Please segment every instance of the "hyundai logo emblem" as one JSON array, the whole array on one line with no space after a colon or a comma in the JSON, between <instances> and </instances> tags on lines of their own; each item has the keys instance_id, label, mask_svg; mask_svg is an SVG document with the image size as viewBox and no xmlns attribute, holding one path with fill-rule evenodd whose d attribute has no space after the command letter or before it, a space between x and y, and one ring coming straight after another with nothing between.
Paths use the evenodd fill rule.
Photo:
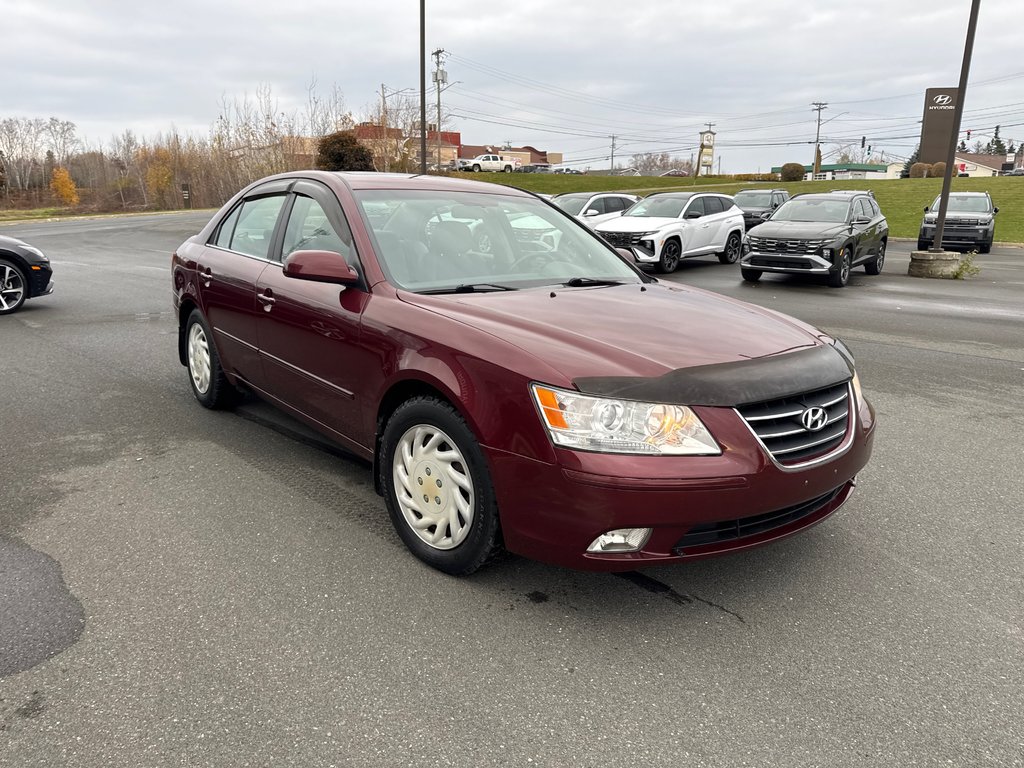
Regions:
<instances>
[{"instance_id":1,"label":"hyundai logo emblem","mask_svg":"<svg viewBox=\"0 0 1024 768\"><path fill-rule=\"evenodd\" d=\"M825 427L828 419L825 409L819 406L812 406L803 411L801 415L801 422L805 429L811 432L815 432L819 431Z\"/></svg>"},{"instance_id":2,"label":"hyundai logo emblem","mask_svg":"<svg viewBox=\"0 0 1024 768\"><path fill-rule=\"evenodd\" d=\"M942 106L950 104L952 101L952 96L943 94L934 97L933 102L937 105Z\"/></svg>"}]
</instances>

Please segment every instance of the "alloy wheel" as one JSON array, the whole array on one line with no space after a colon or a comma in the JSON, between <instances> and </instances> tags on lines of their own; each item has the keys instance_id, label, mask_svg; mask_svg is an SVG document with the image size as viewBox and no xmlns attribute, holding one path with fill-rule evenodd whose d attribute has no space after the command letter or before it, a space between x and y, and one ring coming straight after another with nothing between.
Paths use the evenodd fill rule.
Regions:
<instances>
[{"instance_id":1,"label":"alloy wheel","mask_svg":"<svg viewBox=\"0 0 1024 768\"><path fill-rule=\"evenodd\" d=\"M25 288L23 278L20 272L12 266L5 264L0 264L0 311L12 310L20 306L24 298Z\"/></svg>"}]
</instances>

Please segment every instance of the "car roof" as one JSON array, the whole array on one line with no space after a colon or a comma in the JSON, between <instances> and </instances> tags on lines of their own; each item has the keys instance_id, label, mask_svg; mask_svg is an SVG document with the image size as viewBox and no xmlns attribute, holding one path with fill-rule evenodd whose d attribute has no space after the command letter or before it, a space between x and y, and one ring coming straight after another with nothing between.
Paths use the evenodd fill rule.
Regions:
<instances>
[{"instance_id":1,"label":"car roof","mask_svg":"<svg viewBox=\"0 0 1024 768\"><path fill-rule=\"evenodd\" d=\"M764 192L768 193L783 192L787 192L787 190L780 188L747 188L739 190L736 194L743 192Z\"/></svg>"},{"instance_id":2,"label":"car roof","mask_svg":"<svg viewBox=\"0 0 1024 768\"><path fill-rule=\"evenodd\" d=\"M790 200L802 199L825 200L841 200L849 203L856 195L854 194L839 194L834 192L822 193L803 193L793 196Z\"/></svg>"},{"instance_id":3,"label":"car roof","mask_svg":"<svg viewBox=\"0 0 1024 768\"><path fill-rule=\"evenodd\" d=\"M339 183L354 191L363 190L422 190L475 192L489 194L500 194L518 197L535 197L532 193L513 187L486 182L443 176L415 174L383 173L369 171L365 172L341 172L313 170L286 173L261 179L261 182L280 179L314 179L330 185Z\"/></svg>"},{"instance_id":4,"label":"car roof","mask_svg":"<svg viewBox=\"0 0 1024 768\"><path fill-rule=\"evenodd\" d=\"M872 190L842 190L834 189L829 191L832 194L849 196L860 195L865 195L873 198L874 194Z\"/></svg>"}]
</instances>

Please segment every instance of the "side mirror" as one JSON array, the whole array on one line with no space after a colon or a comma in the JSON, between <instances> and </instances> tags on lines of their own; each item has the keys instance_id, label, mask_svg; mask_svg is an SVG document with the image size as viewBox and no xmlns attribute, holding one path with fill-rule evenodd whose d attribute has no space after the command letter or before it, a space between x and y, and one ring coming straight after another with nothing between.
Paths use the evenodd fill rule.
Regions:
<instances>
[{"instance_id":1,"label":"side mirror","mask_svg":"<svg viewBox=\"0 0 1024 768\"><path fill-rule=\"evenodd\" d=\"M927 206L925 206L923 210L926 214L929 210L929 207Z\"/></svg>"},{"instance_id":2,"label":"side mirror","mask_svg":"<svg viewBox=\"0 0 1024 768\"><path fill-rule=\"evenodd\" d=\"M591 209L586 210L583 215L586 217L597 215L599 214L599 211L596 209L591 208Z\"/></svg>"},{"instance_id":3,"label":"side mirror","mask_svg":"<svg viewBox=\"0 0 1024 768\"><path fill-rule=\"evenodd\" d=\"M311 250L300 250L292 253L285 260L283 266L283 272L285 276L297 279L346 285L356 284L359 280L359 275L352 266L347 263L342 255L333 251Z\"/></svg>"},{"instance_id":4,"label":"side mirror","mask_svg":"<svg viewBox=\"0 0 1024 768\"><path fill-rule=\"evenodd\" d=\"M636 255L632 248L624 247L617 247L615 250L625 259L630 263L637 263Z\"/></svg>"},{"instance_id":5,"label":"side mirror","mask_svg":"<svg viewBox=\"0 0 1024 768\"><path fill-rule=\"evenodd\" d=\"M763 220L767 220L771 217L772 213L772 211L765 211L760 214L760 218Z\"/></svg>"},{"instance_id":6,"label":"side mirror","mask_svg":"<svg viewBox=\"0 0 1024 768\"><path fill-rule=\"evenodd\" d=\"M684 219L698 219L703 215L697 211L690 211L685 214Z\"/></svg>"},{"instance_id":7,"label":"side mirror","mask_svg":"<svg viewBox=\"0 0 1024 768\"><path fill-rule=\"evenodd\" d=\"M994 207L993 212L995 214L999 212L999 208L998 207Z\"/></svg>"},{"instance_id":8,"label":"side mirror","mask_svg":"<svg viewBox=\"0 0 1024 768\"><path fill-rule=\"evenodd\" d=\"M852 219L854 224L863 224L870 223L871 218L866 216L860 215L862 216L856 216Z\"/></svg>"}]
</instances>

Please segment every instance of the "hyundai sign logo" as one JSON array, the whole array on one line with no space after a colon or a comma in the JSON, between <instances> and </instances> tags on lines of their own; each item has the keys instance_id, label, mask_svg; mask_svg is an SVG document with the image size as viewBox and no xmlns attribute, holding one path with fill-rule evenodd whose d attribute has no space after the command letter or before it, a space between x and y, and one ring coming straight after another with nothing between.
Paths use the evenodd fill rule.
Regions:
<instances>
[{"instance_id":1,"label":"hyundai sign logo","mask_svg":"<svg viewBox=\"0 0 1024 768\"><path fill-rule=\"evenodd\" d=\"M944 106L952 103L952 96L944 94L936 95L933 100L936 105L940 106Z\"/></svg>"}]
</instances>

